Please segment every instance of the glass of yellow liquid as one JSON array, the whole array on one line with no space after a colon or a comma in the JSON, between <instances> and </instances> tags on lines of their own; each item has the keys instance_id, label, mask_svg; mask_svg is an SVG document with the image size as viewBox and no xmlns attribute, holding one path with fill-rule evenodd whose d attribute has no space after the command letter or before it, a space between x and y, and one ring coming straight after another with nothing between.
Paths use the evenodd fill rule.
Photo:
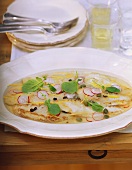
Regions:
<instances>
[{"instance_id":1,"label":"glass of yellow liquid","mask_svg":"<svg viewBox=\"0 0 132 170\"><path fill-rule=\"evenodd\" d=\"M94 48L98 48L107 50L111 50L112 49L114 37L117 36L116 33L118 30L119 21L120 17L120 12L118 6L118 4L116 0L87 0L89 4L89 18L91 34L92 43L92 47Z\"/></svg>"},{"instance_id":2,"label":"glass of yellow liquid","mask_svg":"<svg viewBox=\"0 0 132 170\"><path fill-rule=\"evenodd\" d=\"M108 50L111 49L112 45L113 35L113 30L110 28L102 27L102 24L101 26L99 25L94 24L92 25L91 26L91 31L92 43L92 47L97 48L104 49Z\"/></svg>"}]
</instances>

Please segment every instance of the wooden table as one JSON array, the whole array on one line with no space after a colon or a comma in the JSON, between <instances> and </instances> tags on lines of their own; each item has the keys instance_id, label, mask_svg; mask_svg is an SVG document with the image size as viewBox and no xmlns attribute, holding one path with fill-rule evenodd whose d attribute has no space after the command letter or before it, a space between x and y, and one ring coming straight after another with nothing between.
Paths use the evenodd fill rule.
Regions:
<instances>
[{"instance_id":1,"label":"wooden table","mask_svg":"<svg viewBox=\"0 0 132 170\"><path fill-rule=\"evenodd\" d=\"M93 163L97 163L132 162L132 134L128 134L114 133L106 135L99 137L80 139L59 140L53 139L44 139L35 137L28 135L15 132L4 132L4 125L0 125L0 165L21 165L50 164L54 163L58 164L63 163L86 163L84 164ZM5 34L0 34L0 64L10 61L11 49L11 44L8 40ZM6 11L6 7L14 0L5 0L7 1L2 0L0 3L0 17L2 20L2 15ZM87 152L92 150L93 150L97 153L92 153L92 155L96 155L96 158L100 158L100 154L101 156L104 152L108 154L104 158L100 159L91 158Z\"/></svg>"}]
</instances>

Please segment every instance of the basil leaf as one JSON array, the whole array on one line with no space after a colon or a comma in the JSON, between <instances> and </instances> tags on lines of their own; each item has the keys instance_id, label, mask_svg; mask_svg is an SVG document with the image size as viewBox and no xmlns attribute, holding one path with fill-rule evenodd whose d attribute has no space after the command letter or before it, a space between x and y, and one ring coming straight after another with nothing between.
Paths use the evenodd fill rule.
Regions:
<instances>
[{"instance_id":1,"label":"basil leaf","mask_svg":"<svg viewBox=\"0 0 132 170\"><path fill-rule=\"evenodd\" d=\"M78 83L75 81L69 81L71 82L66 82L62 83L62 90L68 93L72 94L76 92L77 92L78 88Z\"/></svg>"},{"instance_id":2,"label":"basil leaf","mask_svg":"<svg viewBox=\"0 0 132 170\"><path fill-rule=\"evenodd\" d=\"M104 107L98 104L99 103L95 103L92 105L92 109L97 112L102 112L104 108Z\"/></svg>"},{"instance_id":3,"label":"basil leaf","mask_svg":"<svg viewBox=\"0 0 132 170\"><path fill-rule=\"evenodd\" d=\"M61 111L61 110L58 104L52 104L51 105L50 100L47 100L46 99L45 104L48 108L49 113L53 115L56 115L60 113Z\"/></svg>"},{"instance_id":4,"label":"basil leaf","mask_svg":"<svg viewBox=\"0 0 132 170\"><path fill-rule=\"evenodd\" d=\"M50 84L48 84L50 89L50 91L55 92L56 90L57 89Z\"/></svg>"},{"instance_id":5,"label":"basil leaf","mask_svg":"<svg viewBox=\"0 0 132 170\"><path fill-rule=\"evenodd\" d=\"M97 112L102 112L104 109L104 107L100 105L96 102L88 102L88 106L92 106L92 109Z\"/></svg>"},{"instance_id":6,"label":"basil leaf","mask_svg":"<svg viewBox=\"0 0 132 170\"><path fill-rule=\"evenodd\" d=\"M22 91L23 93L34 92L36 91L43 86L43 82L42 79L37 77L36 80L34 79L29 80L25 83L24 83L22 87Z\"/></svg>"},{"instance_id":7,"label":"basil leaf","mask_svg":"<svg viewBox=\"0 0 132 170\"><path fill-rule=\"evenodd\" d=\"M107 91L111 93L119 93L120 91L118 88L114 87L107 87L106 90Z\"/></svg>"}]
</instances>

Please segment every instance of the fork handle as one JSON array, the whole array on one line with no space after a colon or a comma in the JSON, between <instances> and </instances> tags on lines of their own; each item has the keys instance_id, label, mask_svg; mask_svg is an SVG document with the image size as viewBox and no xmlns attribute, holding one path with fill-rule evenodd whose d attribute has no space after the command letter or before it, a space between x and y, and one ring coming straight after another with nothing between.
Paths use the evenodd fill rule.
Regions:
<instances>
[{"instance_id":1,"label":"fork handle","mask_svg":"<svg viewBox=\"0 0 132 170\"><path fill-rule=\"evenodd\" d=\"M29 31L34 31L42 33L44 33L44 30L46 33L46 29L45 31L43 27L43 30L41 27L35 26L19 26L13 25L9 26L1 24L0 25L0 33L12 32L16 32Z\"/></svg>"},{"instance_id":2,"label":"fork handle","mask_svg":"<svg viewBox=\"0 0 132 170\"><path fill-rule=\"evenodd\" d=\"M54 27L56 23L48 21L44 19L40 19L27 17L17 16L19 15L14 15L10 13L6 13L4 14L3 23L6 24L16 24L14 23L19 24L23 22L23 23L26 22L24 23L28 22L35 23L33 22L37 23L42 24L46 26L53 26Z\"/></svg>"},{"instance_id":3,"label":"fork handle","mask_svg":"<svg viewBox=\"0 0 132 170\"><path fill-rule=\"evenodd\" d=\"M45 26L49 26L49 24L46 24L42 22L35 20L26 20L16 19L18 20L10 19L5 19L4 21L3 19L3 24L6 25L38 25Z\"/></svg>"},{"instance_id":4,"label":"fork handle","mask_svg":"<svg viewBox=\"0 0 132 170\"><path fill-rule=\"evenodd\" d=\"M29 19L33 19L29 17L25 17L12 14L7 12L7 13L4 14L4 18L11 18L15 19L16 18L28 20Z\"/></svg>"}]
</instances>

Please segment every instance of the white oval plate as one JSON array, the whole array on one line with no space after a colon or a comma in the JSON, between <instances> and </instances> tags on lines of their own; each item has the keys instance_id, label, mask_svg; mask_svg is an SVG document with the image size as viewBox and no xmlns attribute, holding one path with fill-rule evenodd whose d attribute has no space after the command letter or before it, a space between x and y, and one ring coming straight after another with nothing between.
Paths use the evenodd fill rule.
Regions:
<instances>
[{"instance_id":1,"label":"white oval plate","mask_svg":"<svg viewBox=\"0 0 132 170\"><path fill-rule=\"evenodd\" d=\"M68 31L63 34L47 36L41 33L37 34L18 33L14 33L15 38L17 38L22 41L26 43L35 44L55 44L61 42L63 42L69 39L78 35L82 29L84 29L87 19L86 15L86 11L84 8L78 1L74 0L46 0L48 1L42 0L16 0L7 8L7 12L13 13L13 14L27 17L38 18L42 18L50 21L63 22L70 20L74 18L79 17L79 19L76 26L75 26Z\"/></svg>"},{"instance_id":2,"label":"white oval plate","mask_svg":"<svg viewBox=\"0 0 132 170\"><path fill-rule=\"evenodd\" d=\"M80 138L98 136L113 132L125 127L132 122L132 109L120 115L104 120L95 122L75 124L56 124L44 123L30 120L16 116L11 113L5 108L2 97L5 90L7 86L13 82L22 78L36 73L50 70L67 69L73 68L88 69L101 72L106 74L113 75L117 76L126 81L132 85L132 60L127 59L116 55L114 53L80 47L76 47L72 48L68 47L69 48L59 48L35 52L19 58L11 62L4 64L0 67L0 94L1 98L0 103L0 122L11 126L15 128L22 133L27 133L31 135L47 138L56 138L60 139L64 138L68 139L69 138Z\"/></svg>"}]
</instances>

